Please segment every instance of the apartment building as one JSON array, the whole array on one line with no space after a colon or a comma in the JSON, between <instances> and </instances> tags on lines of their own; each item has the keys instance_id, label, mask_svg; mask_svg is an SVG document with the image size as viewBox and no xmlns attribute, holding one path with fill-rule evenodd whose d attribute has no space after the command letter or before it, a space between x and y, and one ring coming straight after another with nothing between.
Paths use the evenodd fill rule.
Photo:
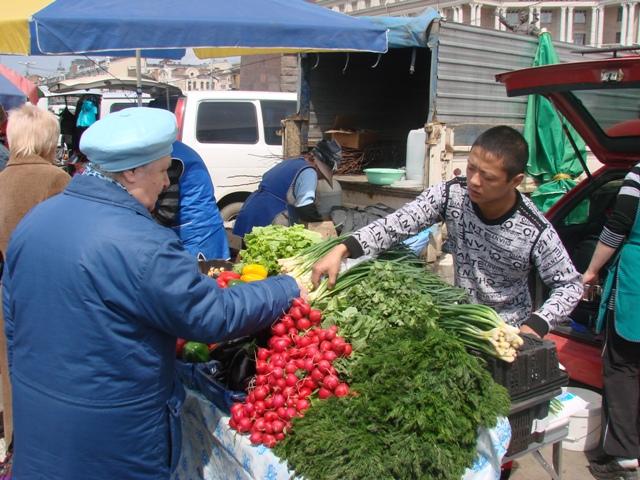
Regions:
<instances>
[{"instance_id":1,"label":"apartment building","mask_svg":"<svg viewBox=\"0 0 640 480\"><path fill-rule=\"evenodd\" d=\"M553 38L559 41L596 47L611 45L635 45L640 43L640 1L604 0L545 0L533 2L526 1L456 0L317 0L316 3L336 11L356 16L370 15L411 16L419 14L427 7L435 8L449 21L462 23L500 30L507 30L499 20L499 15L503 15L510 24L518 24L518 13L522 10L528 10L530 20L537 19L536 24L539 28L544 28L552 34Z\"/></svg>"}]
</instances>

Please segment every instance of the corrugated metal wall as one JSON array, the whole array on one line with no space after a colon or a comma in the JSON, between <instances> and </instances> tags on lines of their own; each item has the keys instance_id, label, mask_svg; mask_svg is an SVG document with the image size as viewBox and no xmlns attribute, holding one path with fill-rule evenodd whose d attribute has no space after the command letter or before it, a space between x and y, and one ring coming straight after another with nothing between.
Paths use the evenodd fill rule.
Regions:
<instances>
[{"instance_id":1,"label":"corrugated metal wall","mask_svg":"<svg viewBox=\"0 0 640 480\"><path fill-rule=\"evenodd\" d=\"M493 125L500 124L509 124L519 129L523 128L527 97L507 98L504 86L495 80L495 74L531 66L538 42L535 37L454 23L442 22L432 26L429 44L437 53L433 55L430 116L429 120L438 120L455 128L455 144L460 145L470 145L481 132ZM553 42L562 62L584 59L582 55L570 51L580 48L573 44Z\"/></svg>"}]
</instances>

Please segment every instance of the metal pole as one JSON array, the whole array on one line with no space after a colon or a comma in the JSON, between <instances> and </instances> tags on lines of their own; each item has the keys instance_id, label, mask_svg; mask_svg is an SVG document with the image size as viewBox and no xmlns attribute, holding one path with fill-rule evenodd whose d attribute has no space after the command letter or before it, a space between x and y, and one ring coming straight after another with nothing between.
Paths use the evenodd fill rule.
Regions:
<instances>
[{"instance_id":1,"label":"metal pole","mask_svg":"<svg viewBox=\"0 0 640 480\"><path fill-rule=\"evenodd\" d=\"M141 66L141 53L140 49L136 49L136 85L137 99L138 107L142 107L142 89Z\"/></svg>"}]
</instances>

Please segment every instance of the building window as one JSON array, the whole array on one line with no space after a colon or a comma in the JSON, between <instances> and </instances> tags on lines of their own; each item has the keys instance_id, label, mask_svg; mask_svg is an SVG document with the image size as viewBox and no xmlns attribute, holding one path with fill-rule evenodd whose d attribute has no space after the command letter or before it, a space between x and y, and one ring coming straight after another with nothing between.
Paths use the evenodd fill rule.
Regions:
<instances>
[{"instance_id":1,"label":"building window","mask_svg":"<svg viewBox=\"0 0 640 480\"><path fill-rule=\"evenodd\" d=\"M203 90L204 90L204 81L200 81L200 89Z\"/></svg>"},{"instance_id":2,"label":"building window","mask_svg":"<svg viewBox=\"0 0 640 480\"><path fill-rule=\"evenodd\" d=\"M551 24L552 22L553 16L551 11L547 10L542 10L540 14L540 23L543 24Z\"/></svg>"},{"instance_id":3,"label":"building window","mask_svg":"<svg viewBox=\"0 0 640 480\"><path fill-rule=\"evenodd\" d=\"M575 10L574 13L574 24L585 24L586 22L586 10Z\"/></svg>"},{"instance_id":4,"label":"building window","mask_svg":"<svg viewBox=\"0 0 640 480\"><path fill-rule=\"evenodd\" d=\"M617 11L617 22L621 22L622 20L623 12L623 8L624 7L620 6Z\"/></svg>"},{"instance_id":5,"label":"building window","mask_svg":"<svg viewBox=\"0 0 640 480\"><path fill-rule=\"evenodd\" d=\"M585 45L586 43L586 34L584 33L574 33L573 36L573 43L579 45Z\"/></svg>"},{"instance_id":6,"label":"building window","mask_svg":"<svg viewBox=\"0 0 640 480\"><path fill-rule=\"evenodd\" d=\"M615 37L615 43L619 44L620 42L621 44L621 32L616 32Z\"/></svg>"}]
</instances>

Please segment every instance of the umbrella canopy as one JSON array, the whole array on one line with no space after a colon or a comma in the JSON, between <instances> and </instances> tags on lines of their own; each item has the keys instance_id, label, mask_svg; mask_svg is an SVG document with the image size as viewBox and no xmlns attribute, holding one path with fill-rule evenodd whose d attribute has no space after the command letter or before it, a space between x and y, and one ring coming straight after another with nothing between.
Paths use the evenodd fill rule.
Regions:
<instances>
[{"instance_id":1,"label":"umbrella canopy","mask_svg":"<svg viewBox=\"0 0 640 480\"><path fill-rule=\"evenodd\" d=\"M371 22L342 14L302 0L142 0L22 0L4 6L0 15L0 53L29 54L114 54L128 55L133 50L139 49L149 56L149 50L156 50L153 56L167 57L177 49L192 47L213 47L217 49L229 49L230 54L245 54L247 49L266 49L273 54L282 51L323 51L330 50L383 52L387 49L386 29Z\"/></svg>"},{"instance_id":2,"label":"umbrella canopy","mask_svg":"<svg viewBox=\"0 0 640 480\"><path fill-rule=\"evenodd\" d=\"M28 98L31 103L37 104L39 96L38 93L38 87L32 82L15 71L4 65L0 65L0 74L10 81L15 86Z\"/></svg>"},{"instance_id":3,"label":"umbrella canopy","mask_svg":"<svg viewBox=\"0 0 640 480\"><path fill-rule=\"evenodd\" d=\"M583 170L577 155L568 137L569 134L575 143L582 158L586 158L586 148L583 140L561 114L557 111L549 100L539 95L529 95L525 119L524 136L529 146L529 157L527 167L527 173L535 178L540 186L531 194L531 199L541 211L546 212L566 192L576 185L575 178L581 174ZM549 33L542 33L539 37L539 43L532 67L560 63ZM582 209L578 209L571 214L575 218L567 219L573 223L582 223L587 212Z\"/></svg>"},{"instance_id":4,"label":"umbrella canopy","mask_svg":"<svg viewBox=\"0 0 640 480\"><path fill-rule=\"evenodd\" d=\"M6 110L22 105L26 100L26 95L14 85L11 81L1 74L0 75L0 105Z\"/></svg>"}]
</instances>

